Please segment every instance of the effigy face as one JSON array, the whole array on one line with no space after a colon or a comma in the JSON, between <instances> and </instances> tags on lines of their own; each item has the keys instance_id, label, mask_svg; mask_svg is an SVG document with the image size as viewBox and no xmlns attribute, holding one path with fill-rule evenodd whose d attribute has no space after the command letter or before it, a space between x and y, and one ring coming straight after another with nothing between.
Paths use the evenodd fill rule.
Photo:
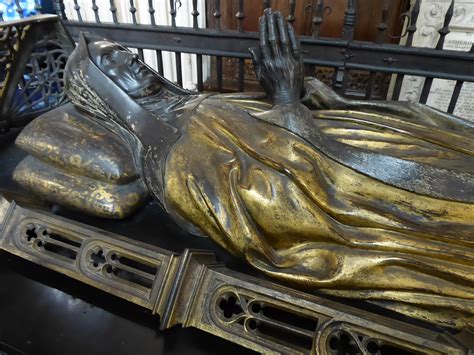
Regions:
<instances>
[{"instance_id":1,"label":"effigy face","mask_svg":"<svg viewBox=\"0 0 474 355\"><path fill-rule=\"evenodd\" d=\"M91 58L94 63L108 78L112 79L117 86L132 97L140 97L145 90L149 94L152 90L159 91L160 87L160 81L158 76L139 60L137 55L132 53L123 47L115 43L107 41L97 41L89 44L88 48Z\"/></svg>"},{"instance_id":2,"label":"effigy face","mask_svg":"<svg viewBox=\"0 0 474 355\"><path fill-rule=\"evenodd\" d=\"M260 47L251 49L257 76L266 92L266 97L245 94L223 95L199 95L180 89L151 70L133 54L116 43L84 36L68 62L66 90L75 108L87 112L87 116L121 137L132 151L135 171L150 193L177 224L190 233L208 236L221 246L271 277L288 284L334 296L368 300L378 305L429 322L457 328L468 327L474 320L474 218L474 128L471 123L420 105L391 102L367 102L346 100L312 77L304 80L301 49L291 26L287 26L280 14L267 11L260 21ZM20 135L20 145L29 145L30 140ZM94 205L94 197L88 196L90 204Z\"/></svg>"}]
</instances>

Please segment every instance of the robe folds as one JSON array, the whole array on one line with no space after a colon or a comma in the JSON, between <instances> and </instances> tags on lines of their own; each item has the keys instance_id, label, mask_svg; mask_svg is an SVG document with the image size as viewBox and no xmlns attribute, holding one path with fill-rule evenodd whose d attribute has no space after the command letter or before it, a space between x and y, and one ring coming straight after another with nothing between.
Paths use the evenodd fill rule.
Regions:
<instances>
[{"instance_id":1,"label":"robe folds","mask_svg":"<svg viewBox=\"0 0 474 355\"><path fill-rule=\"evenodd\" d=\"M273 107L252 95L218 95L207 98L193 110L181 131L181 136L168 153L165 171L165 208L181 223L195 226L233 254L240 256L256 268L281 281L335 296L364 299L410 316L446 326L459 328L474 323L474 131L473 124L421 105L349 101L340 97L314 79L306 82L306 93L296 121L289 119L287 108Z\"/></svg>"}]
</instances>

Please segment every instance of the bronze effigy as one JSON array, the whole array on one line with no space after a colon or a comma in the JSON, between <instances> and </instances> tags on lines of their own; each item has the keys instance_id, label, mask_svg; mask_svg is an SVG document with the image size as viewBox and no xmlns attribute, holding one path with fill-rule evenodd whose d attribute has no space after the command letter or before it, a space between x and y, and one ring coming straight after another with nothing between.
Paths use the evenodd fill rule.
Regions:
<instances>
[{"instance_id":1,"label":"bronze effigy","mask_svg":"<svg viewBox=\"0 0 474 355\"><path fill-rule=\"evenodd\" d=\"M134 212L148 198L148 192L137 171L133 162L133 153L125 140L91 119L77 112L70 103L37 118L23 130L16 140L18 146L30 154L14 170L14 179L23 186L33 190L51 202L59 203L65 206L106 218L123 218Z\"/></svg>"},{"instance_id":2,"label":"bronze effigy","mask_svg":"<svg viewBox=\"0 0 474 355\"><path fill-rule=\"evenodd\" d=\"M346 100L314 78L303 79L303 66L299 43L291 27L286 25L280 14L267 11L260 21L260 47L251 49L257 75L266 93L266 98L256 94L198 95L181 89L158 75L125 48L116 43L83 35L66 68L66 91L79 115L85 113L126 141L133 154L134 166L152 195L178 224L190 233L208 236L231 253L244 259L254 267L283 282L334 296L363 299L410 316L449 327L463 328L472 324L474 316L474 124L422 105L391 102L367 102Z\"/></svg>"}]
</instances>

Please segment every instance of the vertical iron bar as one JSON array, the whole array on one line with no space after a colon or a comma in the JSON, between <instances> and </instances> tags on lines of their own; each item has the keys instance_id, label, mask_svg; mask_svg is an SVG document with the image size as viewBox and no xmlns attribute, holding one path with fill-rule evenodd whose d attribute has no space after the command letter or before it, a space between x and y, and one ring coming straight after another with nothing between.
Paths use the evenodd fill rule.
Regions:
<instances>
[{"instance_id":1,"label":"vertical iron bar","mask_svg":"<svg viewBox=\"0 0 474 355\"><path fill-rule=\"evenodd\" d=\"M74 9L76 12L78 19L78 21L83 22L82 16L80 10L80 6L78 5L78 1L76 0L74 0Z\"/></svg>"},{"instance_id":2,"label":"vertical iron bar","mask_svg":"<svg viewBox=\"0 0 474 355\"><path fill-rule=\"evenodd\" d=\"M420 12L420 8L421 0L416 0L416 1L411 11L410 16L410 22L407 27L407 31L408 35L407 38L406 47L411 47L413 44L413 40L414 34L417 30L417 25L416 27L418 17ZM394 100L398 100L399 98L403 82L404 76L403 74L398 74L397 77L392 98Z\"/></svg>"},{"instance_id":3,"label":"vertical iron bar","mask_svg":"<svg viewBox=\"0 0 474 355\"><path fill-rule=\"evenodd\" d=\"M176 27L176 17L177 13L175 0L170 0L170 16L171 14L172 27Z\"/></svg>"},{"instance_id":4,"label":"vertical iron bar","mask_svg":"<svg viewBox=\"0 0 474 355\"><path fill-rule=\"evenodd\" d=\"M367 85L365 94L365 98L366 100L370 100L372 97L373 86L375 81L376 73L376 72L371 71L369 75L369 77L367 81Z\"/></svg>"},{"instance_id":5,"label":"vertical iron bar","mask_svg":"<svg viewBox=\"0 0 474 355\"><path fill-rule=\"evenodd\" d=\"M239 61L238 68L238 91L244 91L245 81L244 71L245 67L245 59L243 58L239 58L238 61ZM236 16L238 20L238 29L240 32L244 32L244 27L243 22L246 16L245 17L244 8L244 0L239 0L239 9L236 15Z\"/></svg>"},{"instance_id":6,"label":"vertical iron bar","mask_svg":"<svg viewBox=\"0 0 474 355\"><path fill-rule=\"evenodd\" d=\"M117 14L117 8L114 0L110 0L110 7L109 9L112 14L113 21L116 25L118 23Z\"/></svg>"},{"instance_id":7,"label":"vertical iron bar","mask_svg":"<svg viewBox=\"0 0 474 355\"><path fill-rule=\"evenodd\" d=\"M198 92L202 92L203 90L203 70L202 55L200 54L196 54L196 58L197 80L197 88ZM191 15L193 16L193 26L194 30L199 28L198 23L198 19L199 13L197 4L197 0L193 0L192 4L193 8Z\"/></svg>"},{"instance_id":8,"label":"vertical iron bar","mask_svg":"<svg viewBox=\"0 0 474 355\"><path fill-rule=\"evenodd\" d=\"M96 23L100 23L100 20L98 12L99 9L96 3L96 0L92 0L92 9L94 13Z\"/></svg>"},{"instance_id":9,"label":"vertical iron bar","mask_svg":"<svg viewBox=\"0 0 474 355\"><path fill-rule=\"evenodd\" d=\"M135 6L134 5L134 0L130 0L130 5L129 12L130 12L132 16L132 20L133 24L137 24L136 12L137 10Z\"/></svg>"},{"instance_id":10,"label":"vertical iron bar","mask_svg":"<svg viewBox=\"0 0 474 355\"><path fill-rule=\"evenodd\" d=\"M450 5L445 15L443 27L438 31L440 35L436 48L438 50L442 50L443 48L446 35L450 32L449 28L449 24L454 14L454 0L452 0ZM420 103L426 104L428 97L431 89L433 78L431 77L426 78L423 86L422 93L420 99Z\"/></svg>"},{"instance_id":11,"label":"vertical iron bar","mask_svg":"<svg viewBox=\"0 0 474 355\"><path fill-rule=\"evenodd\" d=\"M223 65L222 56L216 56L216 62L217 90L222 93L223 71ZM213 15L214 15L215 21L215 28L217 31L221 31L221 24L220 19L222 14L221 13L220 0L215 0L215 11Z\"/></svg>"},{"instance_id":12,"label":"vertical iron bar","mask_svg":"<svg viewBox=\"0 0 474 355\"><path fill-rule=\"evenodd\" d=\"M320 35L320 30L323 19L324 13L326 9L324 6L324 0L316 0L317 3L313 0L311 5L312 13L312 36L317 39ZM307 64L305 70L309 73L306 75L312 76L316 76L317 69L315 65L311 65Z\"/></svg>"},{"instance_id":13,"label":"vertical iron bar","mask_svg":"<svg viewBox=\"0 0 474 355\"><path fill-rule=\"evenodd\" d=\"M181 56L181 52L175 52L175 58L176 70L177 82L181 87L182 85L182 67ZM176 29L176 17L177 15L176 0L170 0L170 12L172 23L172 27Z\"/></svg>"},{"instance_id":14,"label":"vertical iron bar","mask_svg":"<svg viewBox=\"0 0 474 355\"><path fill-rule=\"evenodd\" d=\"M375 43L381 45L385 41L386 33L388 26L387 24L389 12L389 0L383 0L381 15L381 19L379 24L377 27L377 34ZM365 99L370 100L372 97L373 88L376 76L376 72L371 71L369 75L365 95Z\"/></svg>"},{"instance_id":15,"label":"vertical iron bar","mask_svg":"<svg viewBox=\"0 0 474 355\"><path fill-rule=\"evenodd\" d=\"M344 40L349 41L353 40L354 30L357 14L357 9L358 1L356 0L348 0L344 18L343 32L342 36Z\"/></svg>"},{"instance_id":16,"label":"vertical iron bar","mask_svg":"<svg viewBox=\"0 0 474 355\"><path fill-rule=\"evenodd\" d=\"M53 6L54 4L54 9L56 13L62 20L66 21L68 20L65 12L65 8L63 0L54 0Z\"/></svg>"},{"instance_id":17,"label":"vertical iron bar","mask_svg":"<svg viewBox=\"0 0 474 355\"><path fill-rule=\"evenodd\" d=\"M381 44L383 43L385 39L388 26L389 6L389 0L383 0L383 5L381 15L381 20L377 28L376 44Z\"/></svg>"},{"instance_id":18,"label":"vertical iron bar","mask_svg":"<svg viewBox=\"0 0 474 355\"><path fill-rule=\"evenodd\" d=\"M271 3L270 0L264 0L263 3L263 5L264 9L269 8L271 7Z\"/></svg>"},{"instance_id":19,"label":"vertical iron bar","mask_svg":"<svg viewBox=\"0 0 474 355\"><path fill-rule=\"evenodd\" d=\"M414 34L417 30L417 20L420 12L420 8L421 0L416 0L416 1L411 12L410 19L410 23L407 29L408 34L406 46L410 48L413 44L413 40Z\"/></svg>"},{"instance_id":20,"label":"vertical iron bar","mask_svg":"<svg viewBox=\"0 0 474 355\"><path fill-rule=\"evenodd\" d=\"M155 18L154 13L155 15L155 10L153 6L153 0L148 0L148 4L149 6L148 11L150 15L150 24L153 26L157 25L156 24Z\"/></svg>"},{"instance_id":21,"label":"vertical iron bar","mask_svg":"<svg viewBox=\"0 0 474 355\"><path fill-rule=\"evenodd\" d=\"M198 19L199 13L197 5L197 0L193 0L192 3L193 9L191 14L193 17L193 27L194 29L198 29Z\"/></svg>"},{"instance_id":22,"label":"vertical iron bar","mask_svg":"<svg viewBox=\"0 0 474 355\"><path fill-rule=\"evenodd\" d=\"M137 48L139 58L143 63L144 61L144 53L142 48Z\"/></svg>"},{"instance_id":23,"label":"vertical iron bar","mask_svg":"<svg viewBox=\"0 0 474 355\"><path fill-rule=\"evenodd\" d=\"M287 18L287 21L292 24L296 19L295 15L296 7L296 0L290 0L290 10L289 14Z\"/></svg>"},{"instance_id":24,"label":"vertical iron bar","mask_svg":"<svg viewBox=\"0 0 474 355\"><path fill-rule=\"evenodd\" d=\"M163 61L162 54L161 50L156 50L156 54L157 66L158 72L162 77L164 73L163 66Z\"/></svg>"},{"instance_id":25,"label":"vertical iron bar","mask_svg":"<svg viewBox=\"0 0 474 355\"><path fill-rule=\"evenodd\" d=\"M202 55L198 54L197 55L197 88L198 92L203 92L203 68Z\"/></svg>"},{"instance_id":26,"label":"vertical iron bar","mask_svg":"<svg viewBox=\"0 0 474 355\"><path fill-rule=\"evenodd\" d=\"M238 75L238 91L244 91L245 87L245 59L241 58L239 58Z\"/></svg>"},{"instance_id":27,"label":"vertical iron bar","mask_svg":"<svg viewBox=\"0 0 474 355\"><path fill-rule=\"evenodd\" d=\"M449 26L449 25L454 14L454 0L452 0L450 5L446 13L443 26L439 31L440 37L437 44L436 49L441 50L443 49L445 39L446 35L450 33Z\"/></svg>"},{"instance_id":28,"label":"vertical iron bar","mask_svg":"<svg viewBox=\"0 0 474 355\"><path fill-rule=\"evenodd\" d=\"M433 77L427 77L425 80L422 90L421 96L420 97L419 102L423 104L426 104L431 88L433 81Z\"/></svg>"},{"instance_id":29,"label":"vertical iron bar","mask_svg":"<svg viewBox=\"0 0 474 355\"><path fill-rule=\"evenodd\" d=\"M18 14L21 17L19 18L24 18L24 15L23 10L20 4L20 1L19 0L15 0L16 10L15 10Z\"/></svg>"},{"instance_id":30,"label":"vertical iron bar","mask_svg":"<svg viewBox=\"0 0 474 355\"><path fill-rule=\"evenodd\" d=\"M312 21L313 28L312 35L314 37L319 37L320 33L320 27L323 21L324 5L324 0L319 0L318 5L317 3L316 8L313 8L314 14Z\"/></svg>"},{"instance_id":31,"label":"vertical iron bar","mask_svg":"<svg viewBox=\"0 0 474 355\"><path fill-rule=\"evenodd\" d=\"M448 113L452 114L454 111L459 97L461 92L462 88L464 82L458 80L456 83L451 99L449 105L448 109Z\"/></svg>"},{"instance_id":32,"label":"vertical iron bar","mask_svg":"<svg viewBox=\"0 0 474 355\"><path fill-rule=\"evenodd\" d=\"M244 32L244 26L243 22L246 17L244 11L244 0L239 0L239 7L236 17L238 21L238 31L240 32Z\"/></svg>"},{"instance_id":33,"label":"vertical iron bar","mask_svg":"<svg viewBox=\"0 0 474 355\"><path fill-rule=\"evenodd\" d=\"M177 79L177 83L181 86L183 85L182 74L182 70L181 53L179 52L175 52L176 69Z\"/></svg>"},{"instance_id":34,"label":"vertical iron bar","mask_svg":"<svg viewBox=\"0 0 474 355\"><path fill-rule=\"evenodd\" d=\"M220 19L222 15L220 9L220 0L215 0L215 11L213 15L215 19L215 27L219 32L221 29L221 24Z\"/></svg>"},{"instance_id":35,"label":"vertical iron bar","mask_svg":"<svg viewBox=\"0 0 474 355\"><path fill-rule=\"evenodd\" d=\"M216 59L216 63L217 69L216 67L217 77L217 88L218 92L222 92L223 90L223 63L222 56L217 56Z\"/></svg>"},{"instance_id":36,"label":"vertical iron bar","mask_svg":"<svg viewBox=\"0 0 474 355\"><path fill-rule=\"evenodd\" d=\"M354 35L354 31L357 15L358 0L348 0L344 18L343 31L342 38L349 44L352 40ZM343 66L336 69L335 74L335 87L339 92L340 94L344 95L346 91L348 76L348 72L346 69L347 60L348 61L352 58L345 48L342 53L344 62Z\"/></svg>"},{"instance_id":37,"label":"vertical iron bar","mask_svg":"<svg viewBox=\"0 0 474 355\"><path fill-rule=\"evenodd\" d=\"M400 94L403 82L404 75L402 74L397 74L397 78L395 84L393 93L392 98L392 100L398 101Z\"/></svg>"}]
</instances>

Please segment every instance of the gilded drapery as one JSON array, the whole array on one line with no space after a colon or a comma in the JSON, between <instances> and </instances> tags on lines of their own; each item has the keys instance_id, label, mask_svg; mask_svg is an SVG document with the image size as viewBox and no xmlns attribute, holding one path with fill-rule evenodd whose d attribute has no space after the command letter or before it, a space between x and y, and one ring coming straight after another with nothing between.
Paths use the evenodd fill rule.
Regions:
<instances>
[{"instance_id":1,"label":"gilded drapery","mask_svg":"<svg viewBox=\"0 0 474 355\"><path fill-rule=\"evenodd\" d=\"M165 178L167 210L178 219L195 225L226 249L245 258L250 264L269 275L288 283L338 296L368 299L383 306L419 318L449 326L461 327L474 321L474 204L468 190L461 200L438 197L445 191L437 186L422 186L422 193L401 187L391 180L390 170L376 178L353 167L350 163L330 156L328 147L318 147L293 131L267 122L280 114L277 107L259 116L266 107L264 103L247 98L222 95L207 99L195 109L167 159ZM472 186L474 163L472 129L467 122L451 120L445 115L421 107L361 106L358 111L333 94L322 97L320 82L307 82L310 91L305 100L313 110L311 125L330 144L343 144L357 153L375 153L380 156L429 167L435 173L453 170L466 186Z\"/></svg>"}]
</instances>

